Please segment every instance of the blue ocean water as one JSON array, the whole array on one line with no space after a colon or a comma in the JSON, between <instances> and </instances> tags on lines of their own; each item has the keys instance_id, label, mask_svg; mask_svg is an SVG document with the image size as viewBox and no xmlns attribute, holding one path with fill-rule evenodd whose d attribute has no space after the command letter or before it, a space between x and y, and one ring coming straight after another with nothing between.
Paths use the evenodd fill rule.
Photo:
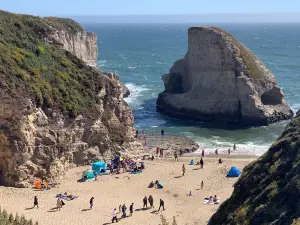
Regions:
<instances>
[{"instance_id":1,"label":"blue ocean water","mask_svg":"<svg viewBox=\"0 0 300 225\"><path fill-rule=\"evenodd\" d=\"M231 147L235 141L240 147L249 148L259 155L265 151L279 135L287 123L286 121L268 126L236 130L225 130L213 128L206 128L197 123L173 119L156 112L155 102L158 94L164 90L163 82L160 78L162 74L167 73L175 61L183 57L187 51L187 29L196 24L169 24L165 25L157 24L139 24L135 25L129 24L83 24L88 31L95 32L98 36L99 57L98 65L102 71L115 72L119 73L122 81L127 85L131 92L130 97L126 100L133 111L135 119L135 124L138 129L144 129L149 132L158 133L163 126L167 133L186 135L192 138L204 148ZM274 73L279 84L283 88L287 101L295 112L300 107L300 24L296 24L236 25L218 25L231 33L255 53Z\"/></svg>"}]
</instances>

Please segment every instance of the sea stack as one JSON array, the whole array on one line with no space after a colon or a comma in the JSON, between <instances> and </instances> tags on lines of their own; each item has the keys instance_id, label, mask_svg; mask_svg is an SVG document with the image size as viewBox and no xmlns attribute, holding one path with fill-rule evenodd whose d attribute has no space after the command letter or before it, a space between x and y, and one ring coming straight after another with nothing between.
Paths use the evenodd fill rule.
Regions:
<instances>
[{"instance_id":1,"label":"sea stack","mask_svg":"<svg viewBox=\"0 0 300 225\"><path fill-rule=\"evenodd\" d=\"M157 101L157 110L168 115L185 119L193 119L199 121L207 121L219 124L234 124L240 126L260 126L292 118L293 114L285 99L282 91L278 86L276 79L270 70L247 48L230 34L222 29L215 27L191 27L188 31L188 52L183 59L176 61L168 74L162 76L165 87L165 91L159 94Z\"/></svg>"}]
</instances>

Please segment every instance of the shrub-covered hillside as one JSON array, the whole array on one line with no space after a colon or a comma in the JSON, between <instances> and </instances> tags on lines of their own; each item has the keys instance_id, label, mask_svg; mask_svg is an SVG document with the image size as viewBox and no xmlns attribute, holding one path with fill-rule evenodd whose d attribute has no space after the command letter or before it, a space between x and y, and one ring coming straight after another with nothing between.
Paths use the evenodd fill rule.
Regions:
<instances>
[{"instance_id":1,"label":"shrub-covered hillside","mask_svg":"<svg viewBox=\"0 0 300 225\"><path fill-rule=\"evenodd\" d=\"M235 185L233 194L228 200L221 205L219 209L212 217L210 223L212 225L265 225L269 224L276 225L283 225L298 224L297 220L292 221L300 217L300 110L269 150L260 159L246 167L243 172L241 177Z\"/></svg>"},{"instance_id":2,"label":"shrub-covered hillside","mask_svg":"<svg viewBox=\"0 0 300 225\"><path fill-rule=\"evenodd\" d=\"M42 18L25 15L19 15L6 12L0 10L0 87L22 96L29 96L39 106L45 109L54 107L60 109L65 113L73 117L79 114L91 115L97 113L96 105L98 102L97 94L105 85L109 81L98 71L93 69L72 54L53 45L47 44L43 41L48 34L52 32L53 26L57 29L65 29L71 32L81 31L82 27L74 21L66 19L50 18ZM110 86L117 85L110 80Z\"/></svg>"},{"instance_id":3,"label":"shrub-covered hillside","mask_svg":"<svg viewBox=\"0 0 300 225\"><path fill-rule=\"evenodd\" d=\"M19 217L18 215L14 216L12 214L8 214L7 211L1 209L1 206L0 209L0 225L32 225L34 224L32 220L26 220L24 216ZM35 224L36 225L38 225L37 221Z\"/></svg>"}]
</instances>

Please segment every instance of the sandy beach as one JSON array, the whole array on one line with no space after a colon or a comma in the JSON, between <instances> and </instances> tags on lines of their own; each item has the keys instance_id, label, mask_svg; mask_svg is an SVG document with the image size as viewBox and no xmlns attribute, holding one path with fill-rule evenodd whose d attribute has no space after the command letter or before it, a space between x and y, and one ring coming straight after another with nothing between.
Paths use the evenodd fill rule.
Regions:
<instances>
[{"instance_id":1,"label":"sandy beach","mask_svg":"<svg viewBox=\"0 0 300 225\"><path fill-rule=\"evenodd\" d=\"M87 166L74 168L69 170L66 175L65 180L57 187L47 191L37 191L33 189L19 189L4 187L0 187L0 191L1 207L12 213L24 214L26 217L38 222L42 225L64 224L81 225L110 224L113 210L121 204L126 204L128 215L130 203L134 203L135 210L133 216L120 220L118 224L143 224L156 225L160 224L160 214L164 215L170 222L175 215L178 224L197 224L202 225L206 224L210 217L217 209L220 205L207 205L203 204L204 198L212 195L216 195L221 199L221 203L229 197L233 190L233 185L237 180L237 178L226 178L225 175L231 166L236 166L241 170L256 158L247 156L243 157L231 157L224 158L224 164L218 164L217 159L213 157L205 158L204 165L204 169L200 169L198 165L192 166L188 165L192 157L187 157L179 158L179 162L174 162L174 159L170 158L158 159L154 161L145 161L146 168L142 174L133 174L125 173L117 175L107 175L98 177L98 181L82 183L76 181L81 177L82 171L91 167ZM66 205L60 211L56 211L56 194L66 192L80 197L71 201L65 201ZM154 209L141 210L143 197L151 195L154 197ZM164 189L147 188L148 184L152 181L158 180L164 185ZM160 198L164 200L166 211L157 212ZM39 199L39 209L31 209L33 206L33 198L36 194ZM94 209L88 210L90 197L95 197L94 204ZM181 169L183 162L186 166L186 174L183 178L181 175ZM204 187L201 191L201 181L204 181ZM186 195L192 190L192 196ZM194 157L195 160L199 161L199 157ZM117 218L121 217L120 213Z\"/></svg>"}]
</instances>

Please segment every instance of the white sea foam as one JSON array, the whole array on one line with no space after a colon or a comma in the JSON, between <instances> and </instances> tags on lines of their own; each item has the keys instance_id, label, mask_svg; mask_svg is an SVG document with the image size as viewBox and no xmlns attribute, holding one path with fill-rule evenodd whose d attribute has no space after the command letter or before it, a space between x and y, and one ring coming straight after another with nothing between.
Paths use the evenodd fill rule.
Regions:
<instances>
[{"instance_id":1,"label":"white sea foam","mask_svg":"<svg viewBox=\"0 0 300 225\"><path fill-rule=\"evenodd\" d=\"M132 70L137 68L133 66L130 66L127 68Z\"/></svg>"},{"instance_id":2,"label":"white sea foam","mask_svg":"<svg viewBox=\"0 0 300 225\"><path fill-rule=\"evenodd\" d=\"M139 106L142 102L143 101L139 101L139 97L143 96L143 92L150 90L143 85L139 85L141 86L131 83L127 83L126 86L129 90L130 91L130 95L126 98L124 99L128 104L132 104L135 107L139 107Z\"/></svg>"}]
</instances>

